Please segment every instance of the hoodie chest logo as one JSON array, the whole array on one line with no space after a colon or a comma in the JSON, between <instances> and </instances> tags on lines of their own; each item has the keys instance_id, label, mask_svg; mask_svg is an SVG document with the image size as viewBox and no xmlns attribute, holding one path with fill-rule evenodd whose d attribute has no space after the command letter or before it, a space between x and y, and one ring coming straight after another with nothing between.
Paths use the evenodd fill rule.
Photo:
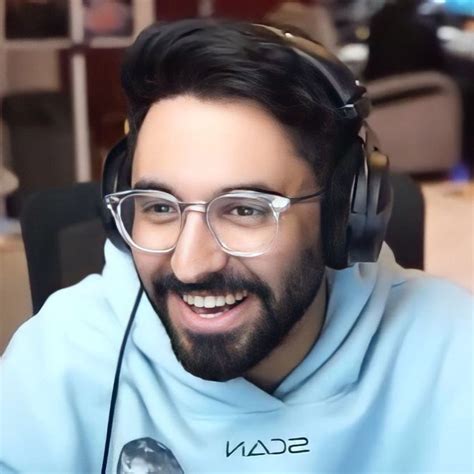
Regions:
<instances>
[{"instance_id":1,"label":"hoodie chest logo","mask_svg":"<svg viewBox=\"0 0 474 474\"><path fill-rule=\"evenodd\" d=\"M179 474L184 474L184 472L175 456L170 449L163 444L149 437L145 437L131 441L124 445L122 449L117 467L117 474L135 474L156 473Z\"/></svg>"},{"instance_id":2,"label":"hoodie chest logo","mask_svg":"<svg viewBox=\"0 0 474 474\"><path fill-rule=\"evenodd\" d=\"M248 442L244 441L236 442L226 441L226 457L237 456L246 457L272 455L281 455L286 453L291 454L297 454L310 452L309 441L307 437L298 437L289 439L275 438L265 441L259 440Z\"/></svg>"}]
</instances>

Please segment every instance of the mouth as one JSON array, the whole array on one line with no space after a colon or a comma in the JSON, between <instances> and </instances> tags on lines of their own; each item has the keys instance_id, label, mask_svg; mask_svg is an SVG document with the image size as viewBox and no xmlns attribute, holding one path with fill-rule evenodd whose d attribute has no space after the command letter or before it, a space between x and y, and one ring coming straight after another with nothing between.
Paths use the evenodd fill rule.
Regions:
<instances>
[{"instance_id":1,"label":"mouth","mask_svg":"<svg viewBox=\"0 0 474 474\"><path fill-rule=\"evenodd\" d=\"M238 292L215 294L200 292L185 294L169 293L168 302L169 311L174 323L195 332L219 332L231 329L241 324L246 318L243 317L243 313L250 309L250 306L255 298L246 291L236 291Z\"/></svg>"},{"instance_id":2,"label":"mouth","mask_svg":"<svg viewBox=\"0 0 474 474\"><path fill-rule=\"evenodd\" d=\"M206 294L185 294L181 295L182 300L188 305L193 312L207 319L212 319L234 308L240 304L248 297L248 291L239 291L234 293L227 293L218 295Z\"/></svg>"}]
</instances>

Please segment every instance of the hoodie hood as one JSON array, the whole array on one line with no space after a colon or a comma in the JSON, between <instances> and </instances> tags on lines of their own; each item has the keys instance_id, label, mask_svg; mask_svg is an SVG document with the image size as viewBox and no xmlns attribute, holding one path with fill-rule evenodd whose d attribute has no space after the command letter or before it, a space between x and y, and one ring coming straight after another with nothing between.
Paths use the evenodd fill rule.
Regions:
<instances>
[{"instance_id":1,"label":"hoodie hood","mask_svg":"<svg viewBox=\"0 0 474 474\"><path fill-rule=\"evenodd\" d=\"M396 275L399 268L390 249L384 244L379 261L384 263L358 264L343 270L327 270L329 294L325 322L321 335L302 363L286 377L271 395L241 377L225 382L214 382L201 379L185 371L173 352L169 338L159 318L145 294L143 295L130 337L128 351L137 350L147 358L155 371L166 372L178 387L175 393L176 401L191 412L203 414L210 408L209 398L213 399L212 415L274 410L286 404L295 404L320 401L337 395L357 381L367 349L381 321L391 287L397 283ZM131 256L115 248L111 243L107 242L105 251L106 263L103 274L107 291L107 298L117 317L125 328L139 288L139 282Z\"/></svg>"}]
</instances>

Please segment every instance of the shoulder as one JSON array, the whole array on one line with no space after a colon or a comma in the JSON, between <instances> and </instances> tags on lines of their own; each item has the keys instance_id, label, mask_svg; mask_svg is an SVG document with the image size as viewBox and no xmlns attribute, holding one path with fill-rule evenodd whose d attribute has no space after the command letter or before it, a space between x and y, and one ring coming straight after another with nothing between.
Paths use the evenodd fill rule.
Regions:
<instances>
[{"instance_id":1,"label":"shoulder","mask_svg":"<svg viewBox=\"0 0 474 474\"><path fill-rule=\"evenodd\" d=\"M468 326L472 325L474 299L472 294L468 291L447 280L429 275L421 271L415 270L402 270L391 288L386 307L387 312L395 311L405 313L412 323L436 323L444 328L460 326Z\"/></svg>"},{"instance_id":2,"label":"shoulder","mask_svg":"<svg viewBox=\"0 0 474 474\"><path fill-rule=\"evenodd\" d=\"M406 380L415 384L425 382L435 389L448 390L452 384L458 385L473 378L472 356L473 334L473 318L474 298L468 291L448 281L428 275L420 271L406 270L403 273L404 278L392 287L385 308L380 331L385 341L392 341L396 365L401 369Z\"/></svg>"},{"instance_id":3,"label":"shoulder","mask_svg":"<svg viewBox=\"0 0 474 474\"><path fill-rule=\"evenodd\" d=\"M31 318L17 330L1 360L1 373L2 395L0 399L0 412L5 414L0 431L0 437L8 433L0 450L0 467L3 462L14 467L16 472L50 472L52 459L66 471L71 472L78 469L78 457L71 456L71 452L81 453L80 471L92 472L93 461L100 456L100 448L104 442L107 412L120 345L123 337L128 317L136 296L136 283L132 265L122 265L119 258L113 265L105 268L102 275L90 275L78 284L54 293L45 303L39 313ZM28 457L24 455L24 446L31 447Z\"/></svg>"},{"instance_id":4,"label":"shoulder","mask_svg":"<svg viewBox=\"0 0 474 474\"><path fill-rule=\"evenodd\" d=\"M107 352L100 349L116 349L119 343L120 333L122 329L122 324L112 309L108 301L102 275L90 275L79 283L71 287L58 291L49 297L39 312L24 323L16 332L6 350L3 359L4 365L14 364L33 365L41 359L45 362L50 359L55 361L54 366L58 366L58 361L62 361L66 366L68 359L75 358L76 352L85 355L94 352Z\"/></svg>"},{"instance_id":5,"label":"shoulder","mask_svg":"<svg viewBox=\"0 0 474 474\"><path fill-rule=\"evenodd\" d=\"M403 279L391 288L375 344L377 357L384 360L383 371L383 386L388 399L393 401L391 408L396 417L412 430L413 438L422 437L425 446L432 450L429 463L444 472L458 470L467 471L466 466L471 466L473 378L473 297L469 292L445 280L427 275L418 271L402 271Z\"/></svg>"},{"instance_id":6,"label":"shoulder","mask_svg":"<svg viewBox=\"0 0 474 474\"><path fill-rule=\"evenodd\" d=\"M0 451L0 467L3 461L17 472L46 472L51 470L51 459L63 466L71 466L71 452L83 452L81 465L84 472L92 454L103 444L104 428L106 424L106 411L120 340L120 325L108 306L103 290L102 278L98 275L92 275L73 287L59 291L49 298L39 313L23 324L15 334L1 360L2 397L0 397L0 411L4 414L1 430L4 441ZM86 424L89 432L84 438L82 429ZM25 456L24 446L28 446L29 454Z\"/></svg>"},{"instance_id":7,"label":"shoulder","mask_svg":"<svg viewBox=\"0 0 474 474\"><path fill-rule=\"evenodd\" d=\"M44 357L63 360L57 355L64 353L66 362L77 353L82 357L105 358L116 357L109 354L116 354L139 286L139 282L130 258L114 248L108 242L105 247L106 264L102 273L90 275L77 284L58 291L49 297L39 312L20 327L14 335L4 355L4 359L9 365L15 359Z\"/></svg>"},{"instance_id":8,"label":"shoulder","mask_svg":"<svg viewBox=\"0 0 474 474\"><path fill-rule=\"evenodd\" d=\"M384 313L384 325L397 327L404 332L403 345L419 349L421 343L425 352L432 351L438 352L442 349L446 353L456 353L460 354L469 350L472 345L472 337L474 298L470 292L447 280L429 275L421 271L415 270L401 270L398 278L391 287L387 300Z\"/></svg>"}]
</instances>

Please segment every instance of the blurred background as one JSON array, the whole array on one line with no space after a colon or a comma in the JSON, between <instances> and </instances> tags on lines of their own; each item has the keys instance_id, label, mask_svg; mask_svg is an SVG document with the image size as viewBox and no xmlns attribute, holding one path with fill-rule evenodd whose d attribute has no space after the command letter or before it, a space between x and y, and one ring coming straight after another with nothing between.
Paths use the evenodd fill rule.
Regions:
<instances>
[{"instance_id":1,"label":"blurred background","mask_svg":"<svg viewBox=\"0 0 474 474\"><path fill-rule=\"evenodd\" d=\"M78 182L99 181L105 154L123 134L125 103L119 84L119 69L124 50L144 27L157 20L171 20L188 17L227 17L297 27L333 51L367 87L373 103L373 111L369 120L390 158L393 170L412 176L421 188L424 199L424 268L430 273L446 277L474 291L473 261L474 147L474 0L316 0L294 1L264 0L0 0L0 353L15 328L32 313L27 264L19 220L26 200L33 192L70 186Z\"/></svg>"}]
</instances>

